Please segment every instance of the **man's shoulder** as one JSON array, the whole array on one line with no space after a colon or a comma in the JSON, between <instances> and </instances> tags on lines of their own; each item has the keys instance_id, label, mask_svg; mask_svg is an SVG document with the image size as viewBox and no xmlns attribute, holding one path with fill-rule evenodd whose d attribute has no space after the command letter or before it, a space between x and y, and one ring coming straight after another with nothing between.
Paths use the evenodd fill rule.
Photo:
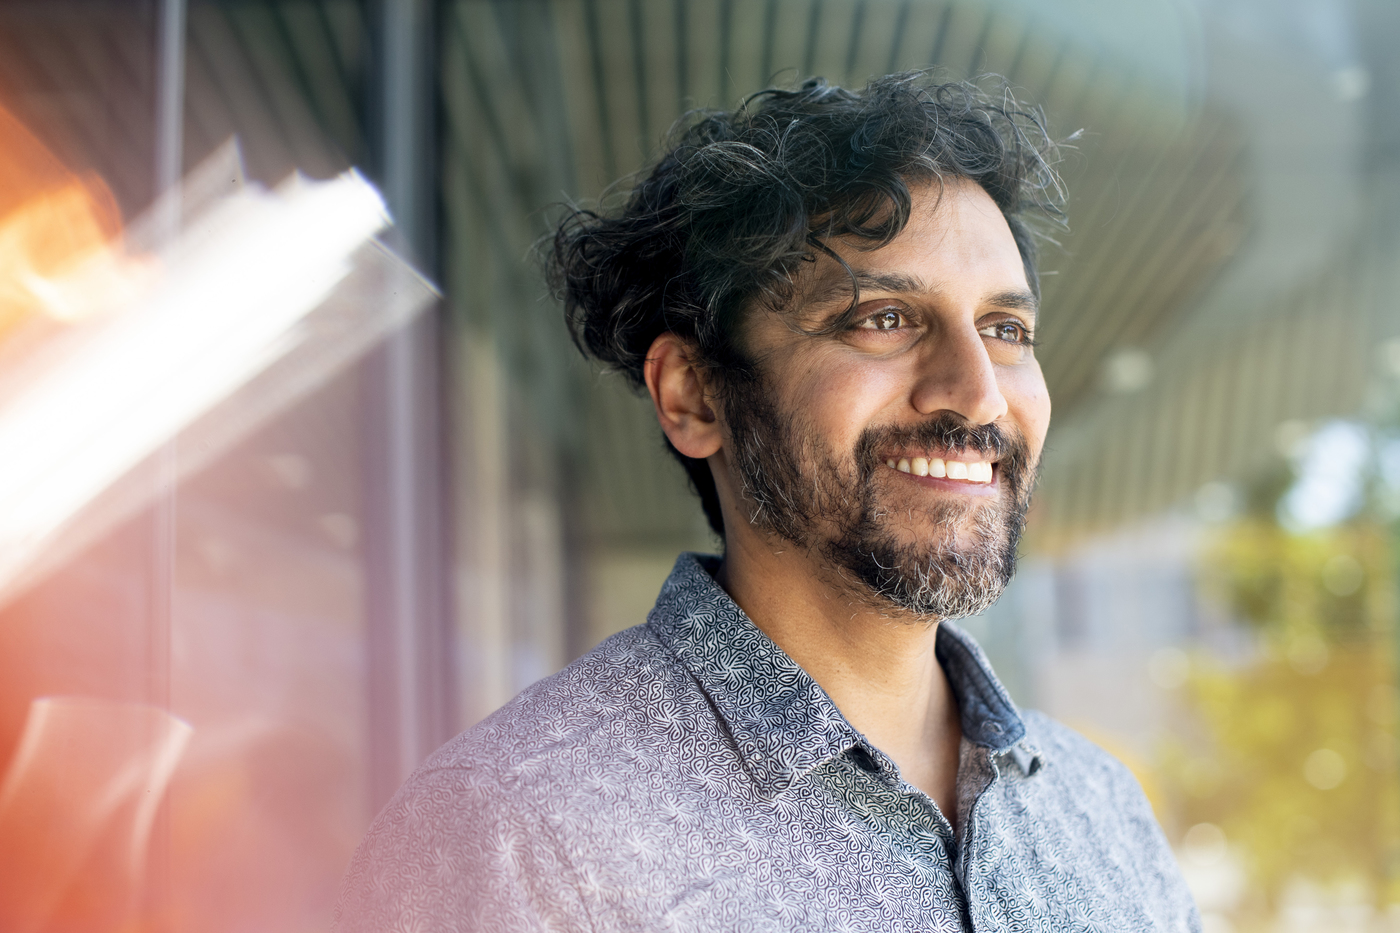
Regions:
<instances>
[{"instance_id":1,"label":"man's shoulder","mask_svg":"<svg viewBox=\"0 0 1400 933\"><path fill-rule=\"evenodd\" d=\"M419 771L423 775L451 771L469 771L479 779L494 777L511 786L519 783L527 774L556 766L574 770L584 755L606 755L645 735L680 709L688 709L704 702L670 652L647 626L640 625L611 636L597 647L556 674L536 682L477 725L461 733L431 756Z\"/></svg>"},{"instance_id":2,"label":"man's shoulder","mask_svg":"<svg viewBox=\"0 0 1400 933\"><path fill-rule=\"evenodd\" d=\"M1039 711L1025 710L1020 713L1026 728L1026 744L1038 752L1047 766L1047 775L1057 774L1060 782L1070 783L1078 789L1081 799L1088 803L1100 800L1130 798L1135 801L1145 800L1139 781L1130 768L1103 747L1072 728Z\"/></svg>"},{"instance_id":3,"label":"man's shoulder","mask_svg":"<svg viewBox=\"0 0 1400 933\"><path fill-rule=\"evenodd\" d=\"M1037 752L1038 764L1025 780L1011 782L1008 814L1034 813L1034 819L1009 821L1005 831L1016 839L1012 847L1035 855L1024 864L1024 872L1052 882L1060 898L1083 905L1115 904L1125 929L1199 929L1199 920L1169 844L1137 777L1120 759L1076 731L1037 711L1022 712L1026 735L1022 743Z\"/></svg>"},{"instance_id":4,"label":"man's shoulder","mask_svg":"<svg viewBox=\"0 0 1400 933\"><path fill-rule=\"evenodd\" d=\"M409 915L431 918L423 929L489 928L484 917L498 910L504 928L533 929L532 917L541 902L572 916L582 916L566 862L554 860L589 826L603 833L608 800L644 783L642 773L678 768L675 746L676 722L704 731L706 700L651 629L641 625L614 636L562 671L531 686L491 716L441 747L410 777L376 819L351 864L342 893L338 931L390 929Z\"/></svg>"}]
</instances>

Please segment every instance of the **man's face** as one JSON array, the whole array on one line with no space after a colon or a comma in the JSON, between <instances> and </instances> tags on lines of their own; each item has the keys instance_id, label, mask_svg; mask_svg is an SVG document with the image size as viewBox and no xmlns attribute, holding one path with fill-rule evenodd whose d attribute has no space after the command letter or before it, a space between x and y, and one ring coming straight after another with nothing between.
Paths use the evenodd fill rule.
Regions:
<instances>
[{"instance_id":1,"label":"man's face","mask_svg":"<svg viewBox=\"0 0 1400 933\"><path fill-rule=\"evenodd\" d=\"M741 338L759 377L728 381L723 404L729 451L752 524L816 553L848 590L923 616L950 618L977 613L995 601L1013 573L1015 550L1049 419L1050 400L1031 345L1036 307L1014 239L999 209L981 187L963 180L915 189L911 222L884 248L866 251L839 241L827 244L847 262L861 284L859 309L852 327L816 336L850 305L850 276L835 261L823 256L800 282L796 307L788 313L754 312Z\"/></svg>"}]
</instances>

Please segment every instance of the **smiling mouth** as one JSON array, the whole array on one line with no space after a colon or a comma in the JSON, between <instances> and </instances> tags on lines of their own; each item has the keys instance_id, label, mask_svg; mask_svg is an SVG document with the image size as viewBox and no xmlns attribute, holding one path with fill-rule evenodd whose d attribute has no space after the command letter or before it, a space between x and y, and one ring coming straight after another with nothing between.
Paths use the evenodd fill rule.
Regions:
<instances>
[{"instance_id":1,"label":"smiling mouth","mask_svg":"<svg viewBox=\"0 0 1400 933\"><path fill-rule=\"evenodd\" d=\"M992 483L995 461L985 460L959 460L920 456L914 457L886 458L885 464L891 469L921 477L925 476L955 480L984 485Z\"/></svg>"}]
</instances>

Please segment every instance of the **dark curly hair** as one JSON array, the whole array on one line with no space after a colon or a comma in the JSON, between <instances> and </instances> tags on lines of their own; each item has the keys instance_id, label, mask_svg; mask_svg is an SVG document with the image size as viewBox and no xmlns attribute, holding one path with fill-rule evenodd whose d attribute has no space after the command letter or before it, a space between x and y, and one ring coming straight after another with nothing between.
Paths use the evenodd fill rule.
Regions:
<instances>
[{"instance_id":1,"label":"dark curly hair","mask_svg":"<svg viewBox=\"0 0 1400 933\"><path fill-rule=\"evenodd\" d=\"M1057 153L1038 110L1021 107L1004 87L993 95L968 82L935 84L925 72L880 77L859 92L840 88L814 77L794 89L769 89L754 95L734 112L696 112L679 121L664 156L628 192L620 209L604 212L573 209L558 226L547 261L551 285L564 304L567 323L579 349L616 368L640 389L646 353L657 336L671 331L693 343L696 363L717 375L721 389L731 378L753 378L749 361L735 339L740 314L759 303L777 312L791 306L796 271L820 252L841 261L825 242L833 238L851 239L873 249L889 243L905 227L911 212L910 184L961 177L978 183L1001 209L1019 249L1032 291L1039 293L1030 216L1062 219L1063 194L1053 164ZM666 444L684 465L714 531L724 536L715 483L706 463L682 455ZM860 301L854 276L848 318ZM850 324L839 318L828 330Z\"/></svg>"}]
</instances>

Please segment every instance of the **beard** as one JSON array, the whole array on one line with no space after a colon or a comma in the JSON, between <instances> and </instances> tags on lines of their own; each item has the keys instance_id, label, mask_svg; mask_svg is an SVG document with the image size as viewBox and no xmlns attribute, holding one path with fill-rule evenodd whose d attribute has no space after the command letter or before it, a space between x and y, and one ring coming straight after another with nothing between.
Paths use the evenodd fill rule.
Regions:
<instances>
[{"instance_id":1,"label":"beard","mask_svg":"<svg viewBox=\"0 0 1400 933\"><path fill-rule=\"evenodd\" d=\"M1025 437L994 424L977 426L948 410L910 427L881 426L865 429L853 449L843 455L823 444L816 431L795 412L779 409L761 376L734 379L723 392L723 409L749 519L755 527L822 555L849 590L873 603L902 610L923 619L956 619L983 612L997 600L1014 574L1017 550L1035 480L1035 469ZM1000 490L995 499L964 497L916 506L896 501L881 452L903 449L975 452L997 462Z\"/></svg>"}]
</instances>

